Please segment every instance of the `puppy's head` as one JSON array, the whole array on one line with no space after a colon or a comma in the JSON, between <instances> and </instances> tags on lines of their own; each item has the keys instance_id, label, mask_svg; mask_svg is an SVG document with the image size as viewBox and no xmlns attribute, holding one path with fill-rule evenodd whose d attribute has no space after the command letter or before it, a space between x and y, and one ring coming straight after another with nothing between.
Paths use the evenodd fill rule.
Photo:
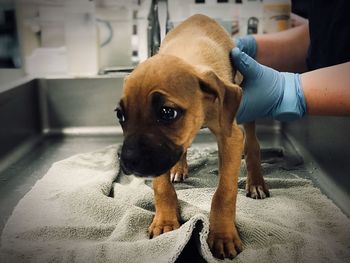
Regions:
<instances>
[{"instance_id":1,"label":"puppy's head","mask_svg":"<svg viewBox=\"0 0 350 263\"><path fill-rule=\"evenodd\" d=\"M116 110L116 114L123 129L124 141L120 158L123 171L128 174L132 173L138 176L158 176L170 170L176 163L189 146L198 131L204 124L209 122L219 127L225 135L229 135L234 117L240 101L241 91L239 87L229 83L225 83L212 71L202 68L195 68L177 57L159 54L141 63L124 81L123 95Z\"/></svg>"}]
</instances>

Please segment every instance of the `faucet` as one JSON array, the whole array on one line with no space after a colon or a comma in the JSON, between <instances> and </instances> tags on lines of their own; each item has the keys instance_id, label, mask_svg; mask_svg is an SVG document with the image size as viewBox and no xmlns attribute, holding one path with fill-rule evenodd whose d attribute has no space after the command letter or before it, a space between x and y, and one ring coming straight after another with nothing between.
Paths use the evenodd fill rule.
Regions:
<instances>
[{"instance_id":1,"label":"faucet","mask_svg":"<svg viewBox=\"0 0 350 263\"><path fill-rule=\"evenodd\" d=\"M161 40L160 33L160 27L158 15L158 0L152 0L150 10L148 17L148 27L147 31L148 43L148 57L152 56L156 54L160 46L160 38Z\"/></svg>"},{"instance_id":2,"label":"faucet","mask_svg":"<svg viewBox=\"0 0 350 263\"><path fill-rule=\"evenodd\" d=\"M148 57L152 56L156 54L160 46L161 40L161 29L159 21L159 11L158 0L152 0L150 10L148 17L148 32L147 30L148 38ZM170 22L168 8L168 1L166 0L162 0L167 3L166 4L166 18L165 33L167 33L171 30L172 26Z\"/></svg>"}]
</instances>

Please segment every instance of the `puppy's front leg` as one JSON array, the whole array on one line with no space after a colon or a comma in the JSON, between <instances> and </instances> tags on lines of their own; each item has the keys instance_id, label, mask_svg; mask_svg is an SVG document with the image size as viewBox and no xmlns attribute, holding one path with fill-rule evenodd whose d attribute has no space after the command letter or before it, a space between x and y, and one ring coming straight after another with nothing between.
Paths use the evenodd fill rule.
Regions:
<instances>
[{"instance_id":1,"label":"puppy's front leg","mask_svg":"<svg viewBox=\"0 0 350 263\"><path fill-rule=\"evenodd\" d=\"M176 229L180 227L178 216L178 205L177 196L174 187L170 181L170 177L169 173L153 178L153 186L155 199L155 203L156 213L152 223L149 228L149 233L151 238L158 236L162 234Z\"/></svg>"},{"instance_id":2,"label":"puppy's front leg","mask_svg":"<svg viewBox=\"0 0 350 263\"><path fill-rule=\"evenodd\" d=\"M232 129L231 137L226 137L217 135L219 152L219 173L220 177L218 187L213 197L210 215L210 230L208 240L208 244L215 257L223 259L226 257L232 259L242 250L242 246L240 238L234 223L235 223L237 189L237 185L240 169L241 157L243 149L243 133L235 123Z\"/></svg>"}]
</instances>

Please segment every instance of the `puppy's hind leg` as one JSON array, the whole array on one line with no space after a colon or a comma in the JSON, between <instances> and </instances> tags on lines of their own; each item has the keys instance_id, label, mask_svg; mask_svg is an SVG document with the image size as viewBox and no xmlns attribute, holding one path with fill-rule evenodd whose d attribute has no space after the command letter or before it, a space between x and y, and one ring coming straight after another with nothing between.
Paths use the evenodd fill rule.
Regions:
<instances>
[{"instance_id":1,"label":"puppy's hind leg","mask_svg":"<svg viewBox=\"0 0 350 263\"><path fill-rule=\"evenodd\" d=\"M181 157L179 161L175 164L175 166L171 168L170 173L170 178L171 182L180 182L185 180L188 176L188 166L186 157L187 155L187 150Z\"/></svg>"},{"instance_id":2,"label":"puppy's hind leg","mask_svg":"<svg viewBox=\"0 0 350 263\"><path fill-rule=\"evenodd\" d=\"M245 145L244 149L245 157L247 168L248 176L247 174L246 189L246 193L247 197L250 197L254 199L263 199L270 196L269 192L264 180L261 169L261 165L260 148L258 140L256 136L255 127L255 122L244 124L244 129L246 134L245 139Z\"/></svg>"}]
</instances>

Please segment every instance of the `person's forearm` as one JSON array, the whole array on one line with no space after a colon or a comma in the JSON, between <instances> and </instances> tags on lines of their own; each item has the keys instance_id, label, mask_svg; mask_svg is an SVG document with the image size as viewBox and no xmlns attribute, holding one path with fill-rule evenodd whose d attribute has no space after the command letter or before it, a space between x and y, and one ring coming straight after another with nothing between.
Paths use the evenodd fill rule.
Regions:
<instances>
[{"instance_id":1,"label":"person's forearm","mask_svg":"<svg viewBox=\"0 0 350 263\"><path fill-rule=\"evenodd\" d=\"M306 23L282 32L268 34L254 35L257 42L257 47L256 60L262 64L273 68L279 71L296 72L300 73L307 71L306 61L307 53L310 42L308 23Z\"/></svg>"},{"instance_id":2,"label":"person's forearm","mask_svg":"<svg viewBox=\"0 0 350 263\"><path fill-rule=\"evenodd\" d=\"M307 113L311 115L325 115L346 116L350 116L350 62L324 68L301 74L301 83L305 98L307 107Z\"/></svg>"}]
</instances>

